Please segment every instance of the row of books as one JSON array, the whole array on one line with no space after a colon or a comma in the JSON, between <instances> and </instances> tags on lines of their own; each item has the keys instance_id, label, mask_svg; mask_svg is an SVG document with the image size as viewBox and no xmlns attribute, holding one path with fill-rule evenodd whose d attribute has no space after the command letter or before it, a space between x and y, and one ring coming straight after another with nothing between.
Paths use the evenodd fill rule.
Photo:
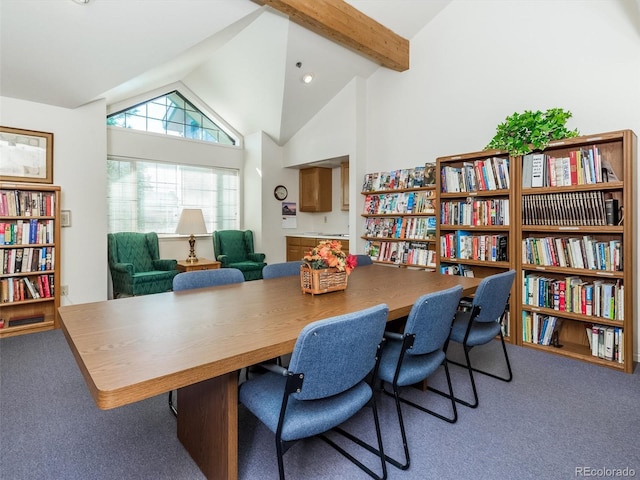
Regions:
<instances>
[{"instance_id":1,"label":"row of books","mask_svg":"<svg viewBox=\"0 0 640 480\"><path fill-rule=\"evenodd\" d=\"M435 163L428 162L423 166L418 166L414 168L403 169L386 172L369 173L365 175L363 183L362 192L368 192L386 190L416 188L436 184L436 176L435 178L436 167Z\"/></svg>"},{"instance_id":2,"label":"row of books","mask_svg":"<svg viewBox=\"0 0 640 480\"><path fill-rule=\"evenodd\" d=\"M0 249L0 272L4 274L25 273L32 272L54 270L55 247L26 247L28 248Z\"/></svg>"},{"instance_id":3,"label":"row of books","mask_svg":"<svg viewBox=\"0 0 640 480\"><path fill-rule=\"evenodd\" d=\"M458 265L451 264L447 264L441 263L440 268L440 273L447 275L456 275L470 277L475 277L472 267L462 264L456 264Z\"/></svg>"},{"instance_id":4,"label":"row of books","mask_svg":"<svg viewBox=\"0 0 640 480\"><path fill-rule=\"evenodd\" d=\"M583 269L610 271L623 271L622 244L621 240L599 241L588 235L580 237L544 237L540 238L530 237L522 240L522 260L524 264L565 267Z\"/></svg>"},{"instance_id":5,"label":"row of books","mask_svg":"<svg viewBox=\"0 0 640 480\"><path fill-rule=\"evenodd\" d=\"M590 147L576 150L569 152L568 156L558 157L542 153L531 153L523 156L523 163L522 184L523 188L554 187L600 183L605 182L616 181L619 180L607 159L603 159L598 146L594 145Z\"/></svg>"},{"instance_id":6,"label":"row of books","mask_svg":"<svg viewBox=\"0 0 640 480\"><path fill-rule=\"evenodd\" d=\"M471 192L478 191L510 189L509 164L509 158L494 157L482 160L477 160L473 162L463 162L462 167L446 166L441 169L441 188L443 193Z\"/></svg>"},{"instance_id":7,"label":"row of books","mask_svg":"<svg viewBox=\"0 0 640 480\"><path fill-rule=\"evenodd\" d=\"M612 209L617 208L611 199L605 199L603 191L583 191L579 192L566 192L549 194L527 195L522 196L522 224L527 225L587 226L592 225L600 226L617 224L617 212L611 211L608 217L607 208Z\"/></svg>"},{"instance_id":8,"label":"row of books","mask_svg":"<svg viewBox=\"0 0 640 480\"><path fill-rule=\"evenodd\" d=\"M53 216L55 212L55 194L51 192L21 191L22 190L0 190L0 216Z\"/></svg>"},{"instance_id":9,"label":"row of books","mask_svg":"<svg viewBox=\"0 0 640 480\"><path fill-rule=\"evenodd\" d=\"M423 239L421 240L435 239L436 227L436 217L372 217L365 219L364 235L366 237L406 239Z\"/></svg>"},{"instance_id":10,"label":"row of books","mask_svg":"<svg viewBox=\"0 0 640 480\"><path fill-rule=\"evenodd\" d=\"M54 224L53 220L40 221L34 218L27 220L19 220L10 223L0 222L0 244L8 245L29 244L39 244L54 243Z\"/></svg>"},{"instance_id":11,"label":"row of books","mask_svg":"<svg viewBox=\"0 0 640 480\"><path fill-rule=\"evenodd\" d=\"M592 356L621 363L624 363L624 332L622 328L595 324L586 326L586 333Z\"/></svg>"},{"instance_id":12,"label":"row of books","mask_svg":"<svg viewBox=\"0 0 640 480\"><path fill-rule=\"evenodd\" d=\"M431 214L435 214L434 199L434 191L422 191L420 192L405 192L389 194L380 194L366 195L364 205L364 214L375 214L373 215L398 213L405 214L418 214L422 213Z\"/></svg>"},{"instance_id":13,"label":"row of books","mask_svg":"<svg viewBox=\"0 0 640 480\"><path fill-rule=\"evenodd\" d=\"M441 235L440 240L440 251L441 257L451 259L490 261L508 261L508 239L506 235L502 234L491 234L475 235L467 231L458 231Z\"/></svg>"},{"instance_id":14,"label":"row of books","mask_svg":"<svg viewBox=\"0 0 640 480\"><path fill-rule=\"evenodd\" d=\"M0 303L9 303L41 298L50 298L54 296L54 278L53 274L43 274L36 277L17 277L0 279Z\"/></svg>"},{"instance_id":15,"label":"row of books","mask_svg":"<svg viewBox=\"0 0 640 480\"><path fill-rule=\"evenodd\" d=\"M545 315L534 312L522 311L522 339L524 342L542 345L551 345L554 335L558 335L563 319L555 316Z\"/></svg>"},{"instance_id":16,"label":"row of books","mask_svg":"<svg viewBox=\"0 0 640 480\"><path fill-rule=\"evenodd\" d=\"M563 278L551 278L532 273L524 276L522 287L523 303L529 305L590 316L602 317L612 320L624 320L624 284L619 280L614 282L600 279L589 282L584 281L578 276L570 276Z\"/></svg>"},{"instance_id":17,"label":"row of books","mask_svg":"<svg viewBox=\"0 0 640 480\"><path fill-rule=\"evenodd\" d=\"M398 242L372 241L365 242L365 253L372 257L373 261L388 262L396 264L435 267L436 261L435 251L428 248L428 244L421 242L402 241Z\"/></svg>"},{"instance_id":18,"label":"row of books","mask_svg":"<svg viewBox=\"0 0 640 480\"><path fill-rule=\"evenodd\" d=\"M446 225L472 225L476 226L499 225L509 225L510 220L509 211L509 199L486 199L468 198L464 201L441 201L440 212L441 224Z\"/></svg>"}]
</instances>

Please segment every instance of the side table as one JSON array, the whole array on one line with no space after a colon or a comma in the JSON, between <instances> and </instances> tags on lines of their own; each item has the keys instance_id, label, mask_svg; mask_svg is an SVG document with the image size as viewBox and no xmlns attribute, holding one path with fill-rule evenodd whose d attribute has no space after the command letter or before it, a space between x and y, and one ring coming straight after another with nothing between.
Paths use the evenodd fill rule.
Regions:
<instances>
[{"instance_id":1,"label":"side table","mask_svg":"<svg viewBox=\"0 0 640 480\"><path fill-rule=\"evenodd\" d=\"M177 262L177 270L180 272L187 272L200 270L204 270L219 269L221 264L217 261L213 260L200 258L197 262L187 262L186 260L182 260Z\"/></svg>"}]
</instances>

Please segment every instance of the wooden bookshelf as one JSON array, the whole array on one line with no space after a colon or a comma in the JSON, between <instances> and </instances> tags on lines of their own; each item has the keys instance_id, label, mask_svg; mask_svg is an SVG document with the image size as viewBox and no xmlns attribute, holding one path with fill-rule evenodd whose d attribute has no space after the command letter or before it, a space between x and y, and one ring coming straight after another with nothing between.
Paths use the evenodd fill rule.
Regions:
<instances>
[{"instance_id":1,"label":"wooden bookshelf","mask_svg":"<svg viewBox=\"0 0 640 480\"><path fill-rule=\"evenodd\" d=\"M515 197L513 160L506 152L494 150L439 157L436 161L438 175L436 189L439 208L436 232L437 244L437 270L442 273L480 277L515 269L515 235L513 226ZM514 321L513 307L516 289L515 284L511 294L510 307L503 321L503 333L506 341L514 343L516 328Z\"/></svg>"},{"instance_id":2,"label":"wooden bookshelf","mask_svg":"<svg viewBox=\"0 0 640 480\"><path fill-rule=\"evenodd\" d=\"M544 151L525 156L510 157L506 152L492 150L437 158L437 201L439 208L437 227L438 270L472 270L474 276L484 276L514 268L518 273L510 301L509 342L631 373L633 369L634 325L639 313L635 299L637 244L633 213L638 203L634 168L637 160L637 137L631 130L623 130L553 142ZM508 238L507 259L477 258L476 251L461 253L458 237L502 234ZM509 161L509 188L482 188L470 176L483 174L477 167L493 157ZM502 205L509 216L509 222L478 221L478 206L488 200L509 201L509 206ZM546 318L548 326L551 317L556 317L556 337L542 335ZM593 348L595 325L598 341L606 344L603 352ZM606 336L612 339L607 357ZM620 207L616 215L610 206L615 203ZM608 308L604 310L605 289ZM471 207L471 214L461 212ZM535 329L534 315L539 324Z\"/></svg>"},{"instance_id":3,"label":"wooden bookshelf","mask_svg":"<svg viewBox=\"0 0 640 480\"><path fill-rule=\"evenodd\" d=\"M60 187L54 186L11 183L0 183L0 261L0 338L5 337L59 328L58 311L60 300ZM33 298L26 282L30 282L36 290L38 298ZM26 259L20 262L15 259L21 256ZM41 282L48 282L48 294L45 284ZM29 232L18 236L18 232Z\"/></svg>"},{"instance_id":4,"label":"wooden bookshelf","mask_svg":"<svg viewBox=\"0 0 640 480\"><path fill-rule=\"evenodd\" d=\"M514 157L518 182L517 218L519 223L516 240L519 252L517 256L519 321L519 343L525 346L559 354L631 373L633 368L633 349L634 323L637 316L637 299L635 299L637 243L633 212L637 206L637 188L634 167L637 160L637 137L631 130L625 130L568 139L552 143L543 152L535 152L543 157L542 186L530 187L531 158ZM534 315L538 320L553 317L563 321L558 333L559 347L540 345L537 340ZM606 353L606 335L613 339L608 355L597 348L593 350L593 325L598 330L602 327ZM606 200L616 200L622 214L607 221ZM612 169L617 179L602 175L602 168ZM605 288L614 296L611 302L607 296L608 309L604 309ZM538 298L533 295L536 283ZM616 338L621 349L616 348Z\"/></svg>"},{"instance_id":5,"label":"wooden bookshelf","mask_svg":"<svg viewBox=\"0 0 640 480\"><path fill-rule=\"evenodd\" d=\"M424 168L420 167L366 175L361 194L365 196L365 206L362 215L365 219L362 239L366 240L365 253L371 256L373 261L378 263L431 270L435 270L436 262L435 243L437 203L436 199L435 184L423 185L425 168L434 171L435 165L429 164ZM369 181L373 175L377 177L374 182ZM419 178L413 179L417 169ZM431 175L427 181L433 180Z\"/></svg>"}]
</instances>

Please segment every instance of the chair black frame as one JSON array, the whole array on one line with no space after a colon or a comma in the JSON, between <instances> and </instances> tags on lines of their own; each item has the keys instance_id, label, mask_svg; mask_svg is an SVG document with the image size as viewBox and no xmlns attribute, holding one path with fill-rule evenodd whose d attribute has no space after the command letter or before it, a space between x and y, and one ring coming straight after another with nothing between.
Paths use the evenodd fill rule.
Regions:
<instances>
[{"instance_id":1,"label":"chair black frame","mask_svg":"<svg viewBox=\"0 0 640 480\"><path fill-rule=\"evenodd\" d=\"M479 404L479 398L473 372L480 373L505 382L510 382L513 378L513 374L509 359L503 334L501 329L499 335L508 373L507 377L503 377L488 371L479 369L471 365L470 352L474 346L469 346L466 344L474 319L480 314L481 308L475 304L469 311L459 313L463 315L469 315L470 318L464 340L462 344L465 357L465 364L449 359L448 363L465 368L468 372L473 393L474 401L471 403L456 397L454 401L470 408L477 408ZM501 316L499 322L502 327L506 309ZM443 392L438 391L438 393L443 394Z\"/></svg>"},{"instance_id":2,"label":"chair black frame","mask_svg":"<svg viewBox=\"0 0 640 480\"><path fill-rule=\"evenodd\" d=\"M456 397L454 401L470 408L477 408L479 404L478 393L473 373L476 372L508 383L514 378L502 330L503 324L510 298L510 293L515 277L515 270L510 270L505 272L494 274L483 279L472 301L463 300L460 304L461 308L455 316L453 331L457 322L466 322L465 333L461 343L454 338L449 340L462 344L465 359L465 363L463 363L448 359L449 363L465 368L468 372L473 394L473 403ZM501 308L502 311L497 314L492 321L497 321L499 325L498 333L508 372L508 376L501 376L491 372L473 367L471 361L470 352L474 347L489 343L490 340L482 344L472 345L468 344L469 337L476 324L489 322L485 320L478 320L483 312L482 307L483 302L490 313L484 313L493 316L491 312L494 307ZM482 295L492 293L492 283L511 276L511 283L508 292L501 292L504 296L500 300L494 299L485 300ZM446 395L443 391L439 393Z\"/></svg>"},{"instance_id":3,"label":"chair black frame","mask_svg":"<svg viewBox=\"0 0 640 480\"><path fill-rule=\"evenodd\" d=\"M387 476L386 462L387 457L384 453L382 436L375 396L373 394L367 405L371 408L374 419L378 448L376 449L352 434L339 427L335 427L330 430L339 434L380 457L382 473L380 477L368 467L324 434L315 435L357 466L363 471L376 480L385 480ZM278 459L279 479L285 480L283 456L289 448L295 444L297 440L288 442L281 439L281 433L289 397L292 393L301 392L304 382L304 373L289 372L283 367L271 364L261 365L268 370L287 375L287 379L276 434L276 447ZM384 338L378 346L375 365L367 382L374 391L374 384L381 356L380 353L384 343Z\"/></svg>"}]
</instances>

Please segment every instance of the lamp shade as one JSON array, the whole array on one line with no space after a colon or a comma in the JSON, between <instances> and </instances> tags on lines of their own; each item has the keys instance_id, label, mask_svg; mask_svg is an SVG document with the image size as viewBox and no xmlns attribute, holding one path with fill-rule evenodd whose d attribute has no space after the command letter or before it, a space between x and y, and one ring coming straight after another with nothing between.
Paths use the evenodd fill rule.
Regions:
<instances>
[{"instance_id":1,"label":"lamp shade","mask_svg":"<svg viewBox=\"0 0 640 480\"><path fill-rule=\"evenodd\" d=\"M176 233L185 235L200 234L204 234L208 233L206 227L202 211L202 209L187 209L183 209L176 229Z\"/></svg>"}]
</instances>

